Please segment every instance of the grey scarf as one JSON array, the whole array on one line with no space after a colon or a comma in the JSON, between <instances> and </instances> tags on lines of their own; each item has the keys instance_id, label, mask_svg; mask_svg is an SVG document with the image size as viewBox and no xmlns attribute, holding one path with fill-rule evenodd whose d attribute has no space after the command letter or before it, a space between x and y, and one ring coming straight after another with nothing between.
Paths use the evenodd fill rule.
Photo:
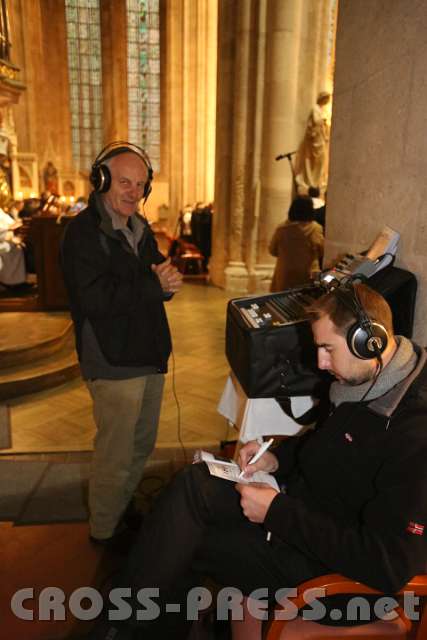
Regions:
<instances>
[{"instance_id":1,"label":"grey scarf","mask_svg":"<svg viewBox=\"0 0 427 640\"><path fill-rule=\"evenodd\" d=\"M415 369L418 359L413 347L412 342L403 336L396 336L397 349L392 359L381 372L372 388L364 399L367 401L375 399L382 396L404 379ZM354 386L337 382L332 383L330 390L330 400L336 407L343 402L356 402L361 400L372 384L372 379L362 384Z\"/></svg>"}]
</instances>

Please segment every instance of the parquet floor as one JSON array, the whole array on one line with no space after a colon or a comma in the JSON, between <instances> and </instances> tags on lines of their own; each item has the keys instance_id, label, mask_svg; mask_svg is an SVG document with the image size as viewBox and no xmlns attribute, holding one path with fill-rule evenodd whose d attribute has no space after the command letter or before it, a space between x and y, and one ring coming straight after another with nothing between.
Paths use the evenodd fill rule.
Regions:
<instances>
[{"instance_id":1,"label":"parquet floor","mask_svg":"<svg viewBox=\"0 0 427 640\"><path fill-rule=\"evenodd\" d=\"M182 290L166 305L173 338L174 352L170 360L164 395L157 445L159 455L165 449L179 447L178 426L180 422L180 437L190 448L202 446L211 447L227 437L227 425L216 409L228 372L224 343L225 333L226 303L230 296L220 289L202 283L194 284L185 283ZM94 430L90 397L84 383L79 379L56 388L10 401L12 432L12 449L2 450L1 454L77 452L91 450Z\"/></svg>"}]
</instances>

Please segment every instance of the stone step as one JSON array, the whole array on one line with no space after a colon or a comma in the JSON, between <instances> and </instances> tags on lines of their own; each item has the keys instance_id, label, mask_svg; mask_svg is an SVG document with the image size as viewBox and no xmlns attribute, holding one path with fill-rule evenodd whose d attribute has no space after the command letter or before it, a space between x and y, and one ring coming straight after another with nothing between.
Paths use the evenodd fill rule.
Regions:
<instances>
[{"instance_id":1,"label":"stone step","mask_svg":"<svg viewBox=\"0 0 427 640\"><path fill-rule=\"evenodd\" d=\"M73 332L72 322L68 313L45 313L41 312L33 313L5 312L0 314L0 365L2 369L27 364L31 364L38 360L43 359L61 350L69 339Z\"/></svg>"},{"instance_id":2,"label":"stone step","mask_svg":"<svg viewBox=\"0 0 427 640\"><path fill-rule=\"evenodd\" d=\"M60 348L49 354L32 362L25 362L18 365L0 368L0 402L60 385L79 376L80 372L77 356L74 347L74 336L72 332L68 331Z\"/></svg>"}]
</instances>

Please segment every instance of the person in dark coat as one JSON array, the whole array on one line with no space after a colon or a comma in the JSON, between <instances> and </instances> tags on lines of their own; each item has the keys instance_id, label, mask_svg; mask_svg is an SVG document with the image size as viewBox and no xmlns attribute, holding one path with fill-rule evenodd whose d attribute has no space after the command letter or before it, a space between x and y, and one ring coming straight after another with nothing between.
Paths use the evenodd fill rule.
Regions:
<instances>
[{"instance_id":1,"label":"person in dark coat","mask_svg":"<svg viewBox=\"0 0 427 640\"><path fill-rule=\"evenodd\" d=\"M82 374L93 400L95 421L97 429L89 488L90 528L92 542L110 545L122 530L122 518L132 501L134 493L141 479L145 463L154 448L157 432L165 374L171 349L171 340L164 304L182 285L182 276L158 250L157 243L146 219L137 212L139 203L146 200L151 190L152 170L148 157L142 149L129 143L116 142L109 145L101 152L93 165L91 179L94 189L89 198L89 205L68 223L64 236L61 251L61 262L76 334L76 343Z\"/></svg>"}]
</instances>

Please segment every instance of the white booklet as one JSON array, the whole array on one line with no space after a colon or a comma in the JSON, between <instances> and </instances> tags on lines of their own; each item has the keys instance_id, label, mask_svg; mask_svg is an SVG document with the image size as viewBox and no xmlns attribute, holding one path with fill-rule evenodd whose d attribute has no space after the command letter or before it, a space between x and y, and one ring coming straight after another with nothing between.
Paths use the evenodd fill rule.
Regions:
<instances>
[{"instance_id":1,"label":"white booklet","mask_svg":"<svg viewBox=\"0 0 427 640\"><path fill-rule=\"evenodd\" d=\"M280 491L279 485L273 475L263 471L258 471L248 478L244 477L240 478L241 469L237 463L232 460L216 457L211 453L200 450L195 453L193 463L205 462L211 475L227 480L244 484L257 483L262 483L267 484L278 491Z\"/></svg>"}]
</instances>

